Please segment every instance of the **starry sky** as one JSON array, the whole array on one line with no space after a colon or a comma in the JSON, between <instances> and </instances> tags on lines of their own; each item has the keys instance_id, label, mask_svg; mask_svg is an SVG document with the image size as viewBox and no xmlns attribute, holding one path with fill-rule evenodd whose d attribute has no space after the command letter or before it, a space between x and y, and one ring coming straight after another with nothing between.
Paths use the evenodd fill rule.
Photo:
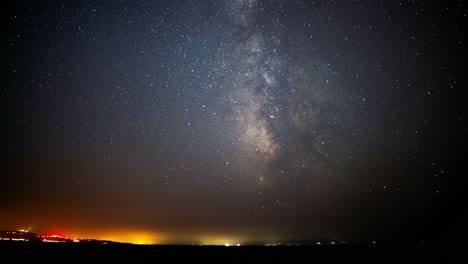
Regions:
<instances>
[{"instance_id":1,"label":"starry sky","mask_svg":"<svg viewBox=\"0 0 468 264\"><path fill-rule=\"evenodd\" d=\"M114 238L123 233L127 242L134 233L152 243L191 241L213 243L329 238L344 240L426 240L458 237L465 230L466 210L461 201L464 187L467 129L464 84L466 4L462 1L267 1L254 0L221 1L12 1L2 5L3 30L1 103L2 114L0 208L0 229L29 228L34 231Z\"/></svg>"}]
</instances>

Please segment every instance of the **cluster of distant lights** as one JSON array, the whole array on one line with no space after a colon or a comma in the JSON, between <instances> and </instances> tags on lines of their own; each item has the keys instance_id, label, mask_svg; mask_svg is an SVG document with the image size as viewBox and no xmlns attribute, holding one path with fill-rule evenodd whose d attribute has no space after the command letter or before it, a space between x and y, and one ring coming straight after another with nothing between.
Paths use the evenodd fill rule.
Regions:
<instances>
[{"instance_id":1,"label":"cluster of distant lights","mask_svg":"<svg viewBox=\"0 0 468 264\"><path fill-rule=\"evenodd\" d=\"M37 235L38 239L39 237L42 242L76 242L89 241L94 240L91 238L78 238L80 239L66 237L58 235ZM30 231L23 229L19 229L19 230L13 231L9 231L5 232L8 234L15 235L20 235L28 233ZM0 240L22 241L29 241L29 239L25 238L0 238ZM107 244L107 242L103 242L103 244Z\"/></svg>"},{"instance_id":2,"label":"cluster of distant lights","mask_svg":"<svg viewBox=\"0 0 468 264\"><path fill-rule=\"evenodd\" d=\"M44 242L79 242L83 240L84 239L77 239L65 237L57 235L50 235L48 236L38 236L43 239L41 240Z\"/></svg>"},{"instance_id":3,"label":"cluster of distant lights","mask_svg":"<svg viewBox=\"0 0 468 264\"><path fill-rule=\"evenodd\" d=\"M315 242L315 245L335 245L339 244L344 245L342 244L347 244L350 242L345 241L341 241L337 242L333 241L327 242L316 241L318 242ZM302 244L287 244L277 243L273 243L271 244L265 244L265 246L299 246ZM376 244L376 241L373 241L372 244Z\"/></svg>"},{"instance_id":4,"label":"cluster of distant lights","mask_svg":"<svg viewBox=\"0 0 468 264\"><path fill-rule=\"evenodd\" d=\"M335 241L325 242L318 241L314 243L317 245L328 245L347 244L350 243L346 241L342 241L336 242ZM294 244L272 243L268 243L263 246L299 246L302 244ZM236 244L232 244L226 243L225 245L226 247L235 246L240 246L242 245L238 243ZM376 244L377 243L376 241L372 241L372 244Z\"/></svg>"},{"instance_id":5,"label":"cluster of distant lights","mask_svg":"<svg viewBox=\"0 0 468 264\"><path fill-rule=\"evenodd\" d=\"M227 243L225 245L226 247L235 246L241 246L239 243L235 244L231 244Z\"/></svg>"}]
</instances>

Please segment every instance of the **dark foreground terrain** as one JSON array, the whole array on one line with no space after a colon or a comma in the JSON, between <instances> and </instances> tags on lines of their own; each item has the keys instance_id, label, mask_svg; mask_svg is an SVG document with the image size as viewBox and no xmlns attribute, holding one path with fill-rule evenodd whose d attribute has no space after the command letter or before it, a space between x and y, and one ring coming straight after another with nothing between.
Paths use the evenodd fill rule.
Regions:
<instances>
[{"instance_id":1,"label":"dark foreground terrain","mask_svg":"<svg viewBox=\"0 0 468 264\"><path fill-rule=\"evenodd\" d=\"M380 261L384 260L397 261L409 260L416 261L467 260L467 255L461 246L448 246L442 247L434 245L408 245L400 246L366 245L348 245L284 246L274 247L252 246L233 247L213 246L147 246L123 244L107 244L63 243L21 242L0 241L0 261L5 260L62 260L66 261L113 260L158 260L168 262L179 262L202 263L213 262L220 263L246 261L256 261L253 263L262 263L266 261L279 261L283 262L300 261L318 261L322 260L329 261Z\"/></svg>"}]
</instances>

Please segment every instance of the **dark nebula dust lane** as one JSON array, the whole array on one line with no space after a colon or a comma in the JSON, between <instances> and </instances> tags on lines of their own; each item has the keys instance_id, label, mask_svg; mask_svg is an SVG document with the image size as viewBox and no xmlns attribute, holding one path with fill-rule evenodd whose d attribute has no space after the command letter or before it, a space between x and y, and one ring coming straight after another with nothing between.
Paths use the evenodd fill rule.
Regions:
<instances>
[{"instance_id":1,"label":"dark nebula dust lane","mask_svg":"<svg viewBox=\"0 0 468 264\"><path fill-rule=\"evenodd\" d=\"M48 2L22 1L6 3L2 9L5 27L2 54L2 157L0 193L0 229L23 229L146 243L195 242L218 244L258 241L268 242L294 239L379 240L422 240L455 239L464 231L465 211L460 203L465 169L467 129L463 90L465 85L464 70L466 6L463 2L365 1L193 1L112 1Z\"/></svg>"}]
</instances>

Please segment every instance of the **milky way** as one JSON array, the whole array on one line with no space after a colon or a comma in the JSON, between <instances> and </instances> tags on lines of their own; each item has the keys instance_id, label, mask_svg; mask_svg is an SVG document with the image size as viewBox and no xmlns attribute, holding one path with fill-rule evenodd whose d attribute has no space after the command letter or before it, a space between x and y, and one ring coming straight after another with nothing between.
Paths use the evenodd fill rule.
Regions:
<instances>
[{"instance_id":1,"label":"milky way","mask_svg":"<svg viewBox=\"0 0 468 264\"><path fill-rule=\"evenodd\" d=\"M199 241L207 236L241 237L246 241L327 238L339 239L428 238L432 233L445 234L442 223L461 215L456 202L462 185L457 182L467 153L460 142L466 142L466 112L464 104L464 56L466 13L463 1L444 3L404 1L277 1L242 0L238 1L105 1L55 2L21 1L3 8L6 26L2 73L2 128L8 134L3 137L0 194L0 229L32 227L39 232L56 228L89 234L106 229L149 231L173 241Z\"/></svg>"},{"instance_id":2,"label":"milky way","mask_svg":"<svg viewBox=\"0 0 468 264\"><path fill-rule=\"evenodd\" d=\"M338 108L325 104L339 103L339 97L326 85L328 81L323 80L327 71L320 61L313 60L308 63L318 68L309 73L303 70L309 65L298 65L284 52L286 47L281 45L283 28L277 19L270 19L263 4L256 1L236 1L226 5L226 13L229 29L225 32L228 43L219 49L218 59L222 60L223 77L228 81L223 100L230 110L228 120L233 119L232 138L238 137L237 147L244 158L242 166L248 166L249 183L255 182L263 186L270 186L275 183L275 176L281 177L277 172L284 173L284 169L294 169L284 163L282 170L274 167L279 156L295 155L293 162L299 163L302 168L326 164L328 163L328 156L320 145L331 143L331 137L340 142L340 135L334 135L326 128L318 126L319 123L325 123L332 119L340 118ZM303 137L311 138L311 143L306 148L296 141ZM323 114L324 110L335 112L327 115ZM318 169L315 173L321 173Z\"/></svg>"},{"instance_id":3,"label":"milky way","mask_svg":"<svg viewBox=\"0 0 468 264\"><path fill-rule=\"evenodd\" d=\"M228 94L235 125L235 132L239 134L241 150L246 152L248 157L260 171L252 170L257 180L263 182L265 178L265 171L277 156L279 145L273 134L270 119L274 118L278 111L275 107L275 98L272 91L275 87L275 80L280 70L280 61L275 54L275 36L271 36L257 27L255 23L255 17L259 12L256 1L233 2L228 12L233 28L231 37L235 46L231 47L232 51L230 55L232 64L227 67L235 71L231 76L233 94ZM267 43L273 41L273 47Z\"/></svg>"}]
</instances>

